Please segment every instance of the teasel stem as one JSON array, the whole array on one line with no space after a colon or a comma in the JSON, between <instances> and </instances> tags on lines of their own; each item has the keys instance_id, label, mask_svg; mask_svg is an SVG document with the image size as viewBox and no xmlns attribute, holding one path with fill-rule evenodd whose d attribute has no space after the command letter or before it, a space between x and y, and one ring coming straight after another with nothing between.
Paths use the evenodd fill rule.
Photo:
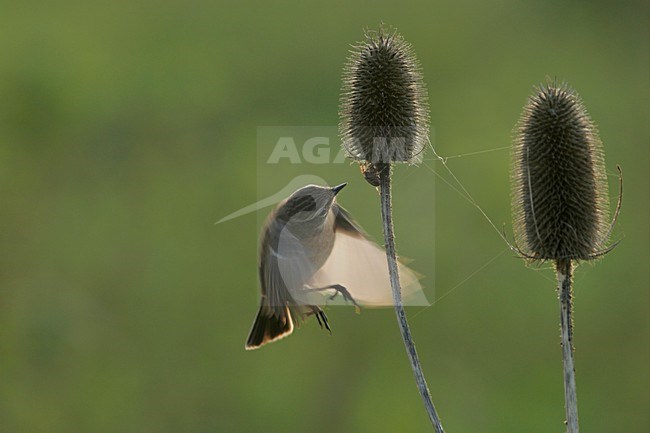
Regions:
<instances>
[{"instance_id":1,"label":"teasel stem","mask_svg":"<svg viewBox=\"0 0 650 433\"><path fill-rule=\"evenodd\" d=\"M561 342L563 359L564 381L565 410L566 416L567 433L579 433L577 398L575 374L575 367L573 355L573 326L572 309L573 305L572 294L572 263L570 259L559 259L555 261L557 277L560 308Z\"/></svg>"},{"instance_id":2,"label":"teasel stem","mask_svg":"<svg viewBox=\"0 0 650 433\"><path fill-rule=\"evenodd\" d=\"M608 240L620 212L622 193L622 180L619 167L619 198L613 220L608 224L608 188L604 162L603 147L596 127L579 95L568 84L550 80L537 87L527 101L519 122L513 148L513 213L516 230L516 236L523 248L514 248L530 262L554 262L557 278L557 286L560 310L566 433L579 432L573 341L572 294L572 269L576 261L594 260L602 257L614 248L618 242L607 247Z\"/></svg>"},{"instance_id":3,"label":"teasel stem","mask_svg":"<svg viewBox=\"0 0 650 433\"><path fill-rule=\"evenodd\" d=\"M444 433L442 425L433 403L421 366L402 303L400 278L399 278L392 219L391 188L391 164L383 164L379 169L380 179L381 210L386 252L395 311L400 331L417 385L427 413L436 433Z\"/></svg>"}]
</instances>

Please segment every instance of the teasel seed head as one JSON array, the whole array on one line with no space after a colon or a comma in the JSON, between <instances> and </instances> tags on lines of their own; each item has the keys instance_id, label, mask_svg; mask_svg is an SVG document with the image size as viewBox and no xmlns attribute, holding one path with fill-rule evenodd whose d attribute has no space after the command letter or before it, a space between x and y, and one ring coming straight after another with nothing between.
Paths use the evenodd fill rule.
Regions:
<instances>
[{"instance_id":1,"label":"teasel seed head","mask_svg":"<svg viewBox=\"0 0 650 433\"><path fill-rule=\"evenodd\" d=\"M513 150L513 210L516 240L521 251L526 257L538 260L588 260L595 257L608 240L608 197L602 145L599 139L597 129L577 93L567 85L549 81L535 89L535 93L529 98L517 127Z\"/></svg>"},{"instance_id":2,"label":"teasel seed head","mask_svg":"<svg viewBox=\"0 0 650 433\"><path fill-rule=\"evenodd\" d=\"M340 119L339 129L343 145L349 158L359 161L364 161L380 166L396 162L416 163L421 160L429 132L429 113L426 88L424 84L419 64L411 46L397 33L381 28L377 31L365 31L365 41L353 47L343 73L343 86L339 113Z\"/></svg>"}]
</instances>

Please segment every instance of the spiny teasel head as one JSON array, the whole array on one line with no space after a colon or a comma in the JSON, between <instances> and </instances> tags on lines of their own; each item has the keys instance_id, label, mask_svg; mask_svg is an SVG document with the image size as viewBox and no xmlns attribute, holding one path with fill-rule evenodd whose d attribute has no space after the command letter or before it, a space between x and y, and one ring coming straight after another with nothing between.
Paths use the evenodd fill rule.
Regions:
<instances>
[{"instance_id":1,"label":"spiny teasel head","mask_svg":"<svg viewBox=\"0 0 650 433\"><path fill-rule=\"evenodd\" d=\"M542 260L587 260L595 257L607 241L608 231L608 198L602 146L595 126L577 93L567 85L549 81L537 88L525 106L517 128L513 151L513 210L516 240L523 254L530 258Z\"/></svg>"},{"instance_id":2,"label":"spiny teasel head","mask_svg":"<svg viewBox=\"0 0 650 433\"><path fill-rule=\"evenodd\" d=\"M377 31L365 31L365 41L353 47L347 63L344 69L339 128L343 145L349 157L359 161L364 161L378 165L400 162L415 163L421 161L429 130L429 111L426 91L419 65L412 48L400 35L381 28Z\"/></svg>"}]
</instances>

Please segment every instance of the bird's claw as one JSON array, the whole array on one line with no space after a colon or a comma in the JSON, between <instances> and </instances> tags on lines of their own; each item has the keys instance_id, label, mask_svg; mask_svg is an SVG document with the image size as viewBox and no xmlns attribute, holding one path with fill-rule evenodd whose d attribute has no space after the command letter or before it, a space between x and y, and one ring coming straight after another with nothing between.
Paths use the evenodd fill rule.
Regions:
<instances>
[{"instance_id":1,"label":"bird's claw","mask_svg":"<svg viewBox=\"0 0 650 433\"><path fill-rule=\"evenodd\" d=\"M323 310L318 307L313 307L313 311L319 325L322 330L323 326L331 335L332 332L326 315Z\"/></svg>"}]
</instances>

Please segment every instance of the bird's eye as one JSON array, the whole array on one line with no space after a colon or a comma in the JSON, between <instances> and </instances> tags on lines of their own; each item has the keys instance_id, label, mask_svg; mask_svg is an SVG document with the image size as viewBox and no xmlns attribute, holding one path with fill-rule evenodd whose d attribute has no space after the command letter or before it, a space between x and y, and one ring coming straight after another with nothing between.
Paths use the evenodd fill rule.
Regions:
<instances>
[{"instance_id":1,"label":"bird's eye","mask_svg":"<svg viewBox=\"0 0 650 433\"><path fill-rule=\"evenodd\" d=\"M310 196L303 196L299 197L296 197L289 201L283 211L285 220L290 220L296 215L301 212L308 212L310 213L316 210L316 203L314 199Z\"/></svg>"}]
</instances>

